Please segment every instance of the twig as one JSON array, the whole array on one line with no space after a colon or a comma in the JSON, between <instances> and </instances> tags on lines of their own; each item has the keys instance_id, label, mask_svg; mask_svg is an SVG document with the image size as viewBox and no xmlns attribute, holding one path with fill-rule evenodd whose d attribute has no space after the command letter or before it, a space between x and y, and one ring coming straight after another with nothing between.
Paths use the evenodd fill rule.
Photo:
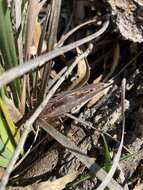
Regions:
<instances>
[{"instance_id":1,"label":"twig","mask_svg":"<svg viewBox=\"0 0 143 190\"><path fill-rule=\"evenodd\" d=\"M89 122L83 121L83 120L72 115L68 113L65 113L64 115L78 122L79 123L80 123L85 126L91 128L95 130L95 126L94 128L91 122Z\"/></svg>"},{"instance_id":2,"label":"twig","mask_svg":"<svg viewBox=\"0 0 143 190\"><path fill-rule=\"evenodd\" d=\"M67 68L68 67L64 67L55 77L47 87L47 91L49 91L50 88L51 90L51 88L63 74L66 72Z\"/></svg>"},{"instance_id":3,"label":"twig","mask_svg":"<svg viewBox=\"0 0 143 190\"><path fill-rule=\"evenodd\" d=\"M17 160L22 148L23 147L26 140L27 136L31 130L31 127L32 125L36 120L47 104L50 99L54 94L59 87L68 76L80 60L86 57L90 52L92 48L90 46L83 54L78 57L77 58L75 61L69 68L66 72L59 80L50 91L43 101L33 114L25 123L24 126L25 128L23 133L20 139L19 143L11 160L8 166L5 171L5 173L1 181L0 188L0 190L4 190L8 182L9 178L10 175Z\"/></svg>"},{"instance_id":4,"label":"twig","mask_svg":"<svg viewBox=\"0 0 143 190\"><path fill-rule=\"evenodd\" d=\"M68 32L67 34L63 35L57 44L56 47L60 47L64 44L65 40L66 40L75 32L82 27L86 26L86 25L94 23L94 22L98 20L95 18L91 20L89 20L77 26Z\"/></svg>"},{"instance_id":5,"label":"twig","mask_svg":"<svg viewBox=\"0 0 143 190\"><path fill-rule=\"evenodd\" d=\"M31 151L32 148L37 139L39 132L39 128L38 128L34 137L34 139L32 143L25 154L24 155L16 164L13 169L15 169L24 161L22 160L26 160L25 159Z\"/></svg>"},{"instance_id":6,"label":"twig","mask_svg":"<svg viewBox=\"0 0 143 190\"><path fill-rule=\"evenodd\" d=\"M22 65L20 65L14 68L9 70L0 76L0 88L5 85L9 83L13 80L35 69L44 65L47 61L51 60L56 57L69 51L88 42L94 40L98 40L95 38L97 38L104 33L107 29L109 25L109 18L103 25L101 29L95 33L89 36L77 41L63 47L59 48L56 49L44 55L39 56L39 57L32 60L28 61Z\"/></svg>"}]
</instances>

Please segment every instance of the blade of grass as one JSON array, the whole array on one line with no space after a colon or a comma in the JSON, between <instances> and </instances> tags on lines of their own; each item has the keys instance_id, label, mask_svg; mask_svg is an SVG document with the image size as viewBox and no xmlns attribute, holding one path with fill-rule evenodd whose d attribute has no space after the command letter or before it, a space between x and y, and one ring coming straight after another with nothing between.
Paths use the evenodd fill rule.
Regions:
<instances>
[{"instance_id":1,"label":"blade of grass","mask_svg":"<svg viewBox=\"0 0 143 190\"><path fill-rule=\"evenodd\" d=\"M104 166L106 172L109 172L111 168L112 164L112 162L109 149L108 146L105 136L102 134L102 136L104 143L104 155L105 159Z\"/></svg>"},{"instance_id":2,"label":"blade of grass","mask_svg":"<svg viewBox=\"0 0 143 190\"><path fill-rule=\"evenodd\" d=\"M0 88L0 96L3 98L6 94L5 87L1 87L3 88ZM1 65L0 66L0 76L4 71ZM0 64L1 64L1 63L0 62Z\"/></svg>"},{"instance_id":3,"label":"blade of grass","mask_svg":"<svg viewBox=\"0 0 143 190\"><path fill-rule=\"evenodd\" d=\"M6 1L0 0L0 48L3 58L4 62L4 66L6 70L7 70L14 67L18 65L18 61L17 57L15 44L14 37L12 29L12 26L10 16L10 10L7 6L7 5ZM19 80L16 80L12 82L10 86L12 91L13 97L17 106L18 106L20 93L20 84Z\"/></svg>"},{"instance_id":4,"label":"blade of grass","mask_svg":"<svg viewBox=\"0 0 143 190\"><path fill-rule=\"evenodd\" d=\"M14 1L15 9L15 14L16 22L15 20L16 26L17 33L19 29L20 30L17 40L17 45L18 49L19 59L20 64L24 63L23 62L23 48L22 33L22 29L21 25L22 21L22 0L19 0L18 4L16 0Z\"/></svg>"},{"instance_id":5,"label":"blade of grass","mask_svg":"<svg viewBox=\"0 0 143 190\"><path fill-rule=\"evenodd\" d=\"M1 111L0 116L0 135L4 145L4 148L8 148L12 154L15 150L16 146L19 141L20 137L20 133L19 133L18 129L16 129L12 119L6 106L3 100L0 97L0 107Z\"/></svg>"},{"instance_id":6,"label":"blade of grass","mask_svg":"<svg viewBox=\"0 0 143 190\"><path fill-rule=\"evenodd\" d=\"M13 145L13 143L11 143L11 138L9 138L9 132L10 134L9 130L7 131L8 128L6 123L3 117L1 111L0 113L0 136L5 147L9 149L9 151L13 153L15 148Z\"/></svg>"},{"instance_id":7,"label":"blade of grass","mask_svg":"<svg viewBox=\"0 0 143 190\"><path fill-rule=\"evenodd\" d=\"M0 154L1 156L6 158L6 159L10 160L12 156L13 155L11 151L8 151L10 150L6 147L0 137Z\"/></svg>"},{"instance_id":8,"label":"blade of grass","mask_svg":"<svg viewBox=\"0 0 143 190\"><path fill-rule=\"evenodd\" d=\"M1 156L0 157L0 167L5 167L6 168L9 162L10 161L5 158Z\"/></svg>"},{"instance_id":9,"label":"blade of grass","mask_svg":"<svg viewBox=\"0 0 143 190\"><path fill-rule=\"evenodd\" d=\"M70 187L77 188L75 187L86 181L87 180L91 179L92 177L92 176L88 174L84 175L84 174L80 176L79 179L67 185L67 187Z\"/></svg>"}]
</instances>

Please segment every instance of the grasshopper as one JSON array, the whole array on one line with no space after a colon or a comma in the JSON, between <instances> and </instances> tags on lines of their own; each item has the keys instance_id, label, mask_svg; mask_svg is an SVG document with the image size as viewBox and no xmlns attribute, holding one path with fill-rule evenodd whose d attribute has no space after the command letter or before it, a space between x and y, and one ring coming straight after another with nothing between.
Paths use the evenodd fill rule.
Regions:
<instances>
[{"instance_id":1,"label":"grasshopper","mask_svg":"<svg viewBox=\"0 0 143 190\"><path fill-rule=\"evenodd\" d=\"M63 115L64 114L71 111L73 108L83 103L88 101L94 96L98 93L106 88L112 84L108 84L100 82L101 83L88 85L81 88L76 89L69 92L65 92L60 94L57 94L56 97L52 98L47 105L40 115L39 117L44 120L48 121Z\"/></svg>"}]
</instances>

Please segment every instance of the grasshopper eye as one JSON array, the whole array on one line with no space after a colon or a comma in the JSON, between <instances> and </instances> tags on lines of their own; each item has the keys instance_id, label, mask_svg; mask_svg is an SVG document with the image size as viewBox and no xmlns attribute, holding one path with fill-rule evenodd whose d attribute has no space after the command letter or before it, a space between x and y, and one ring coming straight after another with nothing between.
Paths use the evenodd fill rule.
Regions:
<instances>
[{"instance_id":1,"label":"grasshopper eye","mask_svg":"<svg viewBox=\"0 0 143 190\"><path fill-rule=\"evenodd\" d=\"M10 8L11 8L11 6L12 0L6 0L7 2L7 7Z\"/></svg>"}]
</instances>

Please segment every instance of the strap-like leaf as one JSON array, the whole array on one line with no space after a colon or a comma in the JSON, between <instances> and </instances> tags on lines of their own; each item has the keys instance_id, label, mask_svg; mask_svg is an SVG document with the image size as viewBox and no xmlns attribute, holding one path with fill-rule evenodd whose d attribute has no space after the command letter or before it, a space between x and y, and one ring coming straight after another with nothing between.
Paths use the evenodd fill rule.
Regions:
<instances>
[{"instance_id":1,"label":"strap-like leaf","mask_svg":"<svg viewBox=\"0 0 143 190\"><path fill-rule=\"evenodd\" d=\"M14 151L16 146L19 141L20 135L18 130L16 129L12 119L6 106L3 100L0 97L0 107L1 111L0 118L1 123L0 128L0 134L1 138L4 143L7 143L7 145L9 149L9 150L13 152ZM3 113L3 118L2 116Z\"/></svg>"}]
</instances>

